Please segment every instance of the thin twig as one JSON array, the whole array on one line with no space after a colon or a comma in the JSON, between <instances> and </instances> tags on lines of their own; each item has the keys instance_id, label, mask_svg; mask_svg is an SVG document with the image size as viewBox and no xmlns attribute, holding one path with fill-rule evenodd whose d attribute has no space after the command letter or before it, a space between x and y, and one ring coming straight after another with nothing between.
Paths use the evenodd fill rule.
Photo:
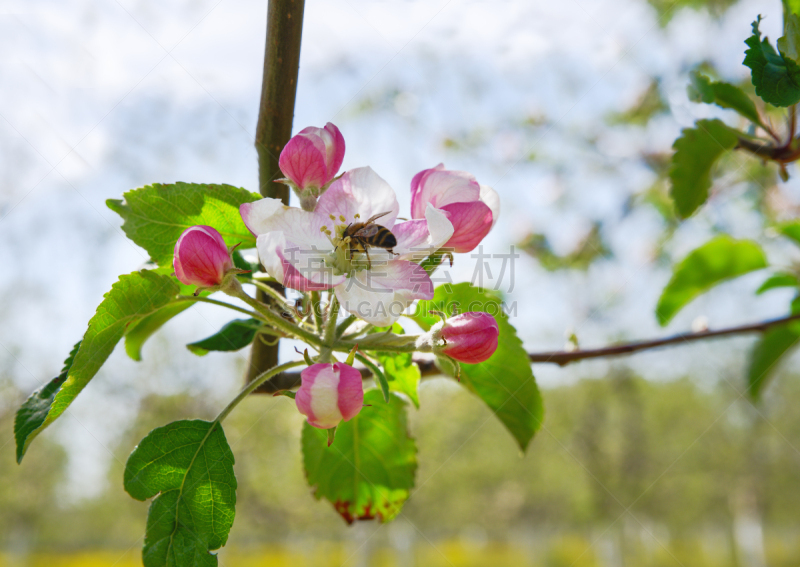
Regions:
<instances>
[{"instance_id":1,"label":"thin twig","mask_svg":"<svg viewBox=\"0 0 800 567\"><path fill-rule=\"evenodd\" d=\"M242 313L248 315L252 318L263 320L264 318L259 314L253 311L228 303L202 296L187 296L181 295L176 299L179 301L187 301L207 303L228 308Z\"/></svg>"},{"instance_id":2,"label":"thin twig","mask_svg":"<svg viewBox=\"0 0 800 567\"><path fill-rule=\"evenodd\" d=\"M596 349L569 351L558 351L529 353L530 361L536 363L553 363L561 366L587 359L621 356L665 346L675 346L695 341L727 336L732 336L756 332L764 332L774 327L794 321L800 320L800 314L750 324L716 330L709 330L693 333L685 333L665 338L614 345ZM263 384L258 392L270 393L283 389L290 389L300 384L300 377L298 373L284 373ZM429 359L415 359L423 377L442 375L433 360ZM360 369L363 379L372 379L372 372L365 368Z\"/></svg>"},{"instance_id":3,"label":"thin twig","mask_svg":"<svg viewBox=\"0 0 800 567\"><path fill-rule=\"evenodd\" d=\"M535 353L530 353L529 358L532 362L543 363L553 363L562 366L577 361L586 359L619 356L670 345L678 345L690 342L712 338L757 332L762 332L776 326L800 319L800 314L746 325L716 330L709 330L692 333L685 333L659 339L640 341L594 349L567 351L558 351Z\"/></svg>"}]
</instances>

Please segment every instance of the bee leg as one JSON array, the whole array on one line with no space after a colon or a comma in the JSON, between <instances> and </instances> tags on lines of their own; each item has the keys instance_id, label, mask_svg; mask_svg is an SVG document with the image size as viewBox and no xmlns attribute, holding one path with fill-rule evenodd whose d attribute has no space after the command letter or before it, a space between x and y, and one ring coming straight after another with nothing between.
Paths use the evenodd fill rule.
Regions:
<instances>
[{"instance_id":1,"label":"bee leg","mask_svg":"<svg viewBox=\"0 0 800 567\"><path fill-rule=\"evenodd\" d=\"M367 268L369 271L371 268L371 261L368 250L367 246L364 246L363 248L366 255L368 265Z\"/></svg>"}]
</instances>

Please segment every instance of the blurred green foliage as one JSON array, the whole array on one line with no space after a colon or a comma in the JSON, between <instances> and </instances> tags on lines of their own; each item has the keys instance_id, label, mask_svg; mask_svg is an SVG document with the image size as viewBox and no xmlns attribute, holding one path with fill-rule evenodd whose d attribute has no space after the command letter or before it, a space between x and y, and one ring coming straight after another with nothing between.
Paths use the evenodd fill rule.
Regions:
<instances>
[{"instance_id":1,"label":"blurred green foliage","mask_svg":"<svg viewBox=\"0 0 800 567\"><path fill-rule=\"evenodd\" d=\"M608 553L621 553L631 566L691 565L703 567L735 565L730 537L740 495L753 495L764 526L770 567L795 567L800 561L798 468L797 449L800 444L800 415L791 401L800 397L800 380L791 375L771 385L758 410L743 399L738 379L699 388L695 378L656 384L622 371L542 392L549 407L543 428L524 457L483 403L448 379L423 380L420 390L421 410L410 410L410 428L417 438L420 466L410 500L393 525L348 529L324 501L310 506L301 467L300 438L302 419L289 399L252 396L226 421L226 434L237 457L235 468L239 483L236 524L222 556L222 565L261 565L265 553L294 565L340 565L352 557L373 556L375 565L399 565L404 553L413 555L417 565L528 565L586 567L606 564ZM96 498L73 501L64 498L65 454L49 434L30 452L25 470L14 464L13 443L7 441L0 464L0 548L15 557L35 552L55 554L112 548L137 560L147 504L131 500L120 488L127 451L149 431L180 416L209 418L221 401L180 396L147 398L134 425L114 444L108 487ZM6 386L0 428L10 438L14 402L23 395ZM111 565L114 561L93 563L80 554L81 562L63 565ZM358 533L371 536L365 548L356 543Z\"/></svg>"},{"instance_id":2,"label":"blurred green foliage","mask_svg":"<svg viewBox=\"0 0 800 567\"><path fill-rule=\"evenodd\" d=\"M537 259L543 268L548 271L554 271L564 269L575 269L585 271L596 260L600 258L607 258L612 255L602 238L600 223L595 223L586 235L570 253L563 255L557 255L552 249L546 235L537 233L530 234L517 244L522 251Z\"/></svg>"},{"instance_id":3,"label":"blurred green foliage","mask_svg":"<svg viewBox=\"0 0 800 567\"><path fill-rule=\"evenodd\" d=\"M648 0L648 3L658 12L659 21L662 25L666 25L679 10L683 8L689 8L697 10L702 9L706 9L713 15L717 17L721 16L727 9L735 3L735 0Z\"/></svg>"},{"instance_id":4,"label":"blurred green foliage","mask_svg":"<svg viewBox=\"0 0 800 567\"><path fill-rule=\"evenodd\" d=\"M644 126L655 116L659 114L663 114L669 111L669 107L665 100L661 91L660 84L657 79L653 79L646 90L642 93L634 104L622 112L612 114L606 118L610 125L629 124L639 126Z\"/></svg>"}]
</instances>

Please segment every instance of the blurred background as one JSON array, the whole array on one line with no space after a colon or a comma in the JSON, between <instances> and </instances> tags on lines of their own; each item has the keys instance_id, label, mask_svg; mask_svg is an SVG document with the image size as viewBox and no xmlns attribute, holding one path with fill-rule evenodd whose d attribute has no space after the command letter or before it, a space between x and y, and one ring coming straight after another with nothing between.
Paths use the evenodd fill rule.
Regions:
<instances>
[{"instance_id":1,"label":"blurred background","mask_svg":"<svg viewBox=\"0 0 800 567\"><path fill-rule=\"evenodd\" d=\"M697 117L718 116L734 125L733 113L687 101L688 72L700 64L726 81L750 85L741 60L751 21L763 14L762 30L774 40L781 35L781 2L746 0L381 1L309 0L306 6L295 128L335 122L347 141L344 169L370 165L393 186L407 212L411 176L438 163L471 172L500 193L503 214L484 246L492 276L482 282L505 293L513 322L530 351L560 349L573 334L583 348L689 330L753 322L786 314L791 290L753 296L764 275L752 274L716 288L684 309L664 331L652 314L673 262L717 232L760 240L775 265L798 262L797 251L762 230L767 222L799 214L800 182L777 183L777 171L750 160L735 164L715 187L721 191L696 217L679 225L671 212L665 177L671 143ZM0 395L0 566L138 566L148 503L134 502L122 489L122 466L133 447L150 429L180 418L212 418L241 387L248 353L193 355L183 345L212 334L231 317L200 304L169 323L145 346L142 363L129 360L121 347L63 417L39 438L20 467L14 462L13 415L28 394L54 376L112 282L146 262L146 253L127 240L104 200L148 183L182 181L228 183L257 191L255 132L265 39L266 2L262 0L114 0L8 1L2 3L0 114ZM363 523L349 528L327 503L314 500L302 474L299 445L301 418L288 400L256 396L241 405L225 424L239 480L237 519L219 561L222 566L290 565L351 566L800 566L800 389L794 357L782 366L758 408L744 398L746 362L754 338L740 337L564 367L534 366L545 399L546 421L525 456L484 405L449 379L426 379L421 386L421 410L408 409L420 452L417 486L399 519L390 524ZM453 281L475 281L477 260L462 254L449 272ZM501 274L505 253L520 256ZM281 356L297 356L286 340Z\"/></svg>"}]
</instances>

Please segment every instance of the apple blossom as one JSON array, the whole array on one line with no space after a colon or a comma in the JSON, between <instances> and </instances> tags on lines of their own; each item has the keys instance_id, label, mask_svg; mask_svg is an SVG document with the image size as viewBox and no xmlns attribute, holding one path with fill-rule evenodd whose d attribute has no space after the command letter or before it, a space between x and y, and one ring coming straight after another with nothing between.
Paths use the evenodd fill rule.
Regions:
<instances>
[{"instance_id":1,"label":"apple blossom","mask_svg":"<svg viewBox=\"0 0 800 567\"><path fill-rule=\"evenodd\" d=\"M241 205L240 211L245 224L257 237L257 246L261 263L269 274L288 287L303 291L333 289L338 300L347 311L373 324L383 326L392 324L413 300L433 298L433 285L426 271L411 259L420 260L439 249L452 235L452 226L444 213L431 206L426 209L422 218L396 224L399 206L393 189L368 166L349 171L335 181L320 198L313 212L285 206L278 200L269 198ZM368 253L357 251L351 254L350 238L343 235L350 224L362 222L383 213L377 223L393 232L397 242L392 251L370 246Z\"/></svg>"},{"instance_id":2,"label":"apple blossom","mask_svg":"<svg viewBox=\"0 0 800 567\"><path fill-rule=\"evenodd\" d=\"M445 355L460 362L472 364L483 362L493 355L498 345L499 327L496 320L492 315L482 312L466 312L441 321L433 326L428 334L419 337L418 346L429 345L435 354Z\"/></svg>"},{"instance_id":3,"label":"apple blossom","mask_svg":"<svg viewBox=\"0 0 800 567\"><path fill-rule=\"evenodd\" d=\"M279 158L279 167L288 179L287 183L295 189L304 209L313 210L316 199L336 175L342 163L345 151L345 143L342 135L337 127L330 122L323 128L307 127L291 138L282 151Z\"/></svg>"},{"instance_id":4,"label":"apple blossom","mask_svg":"<svg viewBox=\"0 0 800 567\"><path fill-rule=\"evenodd\" d=\"M301 372L301 386L296 393L295 402L300 413L306 416L309 424L320 429L329 429L337 426L343 420L347 422L359 413L363 405L364 396L361 373L350 365L337 362L332 364L328 363L319 363L311 365Z\"/></svg>"},{"instance_id":5,"label":"apple blossom","mask_svg":"<svg viewBox=\"0 0 800 567\"><path fill-rule=\"evenodd\" d=\"M175 244L173 264L176 277L184 284L205 287L214 287L222 284L226 273L234 267L229 250L223 238L217 230L212 227L203 225L196 225L185 230Z\"/></svg>"},{"instance_id":6,"label":"apple blossom","mask_svg":"<svg viewBox=\"0 0 800 567\"><path fill-rule=\"evenodd\" d=\"M492 188L478 183L473 175L466 172L446 170L442 163L433 168L422 171L415 175L411 183L411 211L413 219L423 218L428 207L432 206L444 212L454 228L454 233L444 246L458 253L470 252L478 245L496 223L499 215L499 198Z\"/></svg>"}]
</instances>

